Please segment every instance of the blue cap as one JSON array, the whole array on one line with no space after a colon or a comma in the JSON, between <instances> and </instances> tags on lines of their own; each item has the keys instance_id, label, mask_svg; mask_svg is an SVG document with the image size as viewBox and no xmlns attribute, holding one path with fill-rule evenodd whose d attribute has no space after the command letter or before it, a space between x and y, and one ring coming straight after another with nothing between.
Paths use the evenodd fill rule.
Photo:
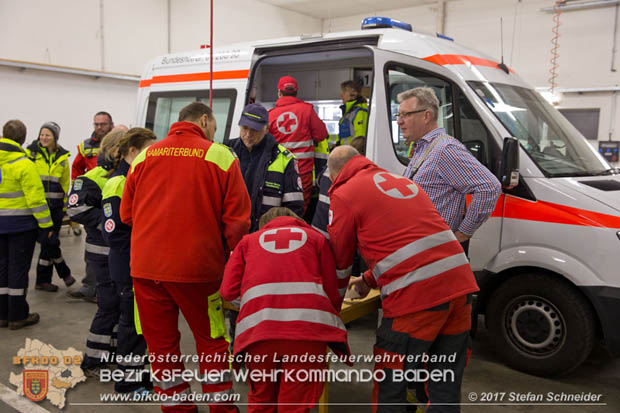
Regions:
<instances>
[{"instance_id":1,"label":"blue cap","mask_svg":"<svg viewBox=\"0 0 620 413\"><path fill-rule=\"evenodd\" d=\"M243 111L240 119L238 125L241 126L245 126L255 130L260 130L269 124L269 116L268 112L262 105L255 103L246 106Z\"/></svg>"}]
</instances>

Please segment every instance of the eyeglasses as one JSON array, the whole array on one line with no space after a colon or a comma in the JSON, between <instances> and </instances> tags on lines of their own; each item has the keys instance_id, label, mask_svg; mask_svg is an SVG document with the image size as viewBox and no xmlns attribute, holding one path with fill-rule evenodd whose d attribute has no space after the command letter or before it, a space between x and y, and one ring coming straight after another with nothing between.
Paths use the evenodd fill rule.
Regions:
<instances>
[{"instance_id":1,"label":"eyeglasses","mask_svg":"<svg viewBox=\"0 0 620 413\"><path fill-rule=\"evenodd\" d=\"M93 123L94 127L102 127L106 126L110 124L109 122L105 122L103 123Z\"/></svg>"},{"instance_id":2,"label":"eyeglasses","mask_svg":"<svg viewBox=\"0 0 620 413\"><path fill-rule=\"evenodd\" d=\"M423 112L427 110L427 108L423 108L425 109L420 109L418 110L400 113L395 113L394 115L394 119L397 120L400 118L404 118L403 119L408 117L411 115L418 113Z\"/></svg>"}]
</instances>

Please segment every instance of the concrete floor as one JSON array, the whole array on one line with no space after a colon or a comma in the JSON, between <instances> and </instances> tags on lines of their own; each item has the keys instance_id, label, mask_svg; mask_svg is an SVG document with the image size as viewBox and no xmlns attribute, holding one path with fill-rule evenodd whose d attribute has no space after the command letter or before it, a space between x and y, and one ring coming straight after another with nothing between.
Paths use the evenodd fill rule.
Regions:
<instances>
[{"instance_id":1,"label":"concrete floor","mask_svg":"<svg viewBox=\"0 0 620 413\"><path fill-rule=\"evenodd\" d=\"M551 379L539 378L511 370L500 363L491 347L481 318L479 331L475 341L473 355L464 377L462 389L462 402L468 403L469 394L473 392L479 395L484 392L512 392L545 394L549 392L579 393L587 391L603 395L601 401L607 406L511 405L507 406L467 404L462 407L462 412L578 412L620 412L620 359L611 359L602 348L596 348L591 357L576 371L567 377ZM54 283L61 287L55 294L34 290L34 264L30 276L30 286L28 298L32 310L41 314L40 324L15 331L1 329L0 367L0 384L15 389L9 382L9 370L18 373L23 369L12 365L12 358L24 344L26 338L38 339L61 350L71 347L84 352L87 333L97 305L66 297L67 287L54 275ZM112 392L112 385L91 379L67 391L67 405L62 411L69 412L93 412L119 410L125 412L154 412L160 409L155 406L114 406L92 405L99 402L99 394ZM371 412L369 405L372 385L368 383L331 383L329 403L337 403L329 408L329 412ZM372 354L376 316L368 316L349 325L350 346L353 354ZM82 278L84 271L83 255L84 235L78 238L63 228L61 235L63 254L78 281ZM180 328L182 335L182 354L195 353L193 338L185 322L181 317ZM244 383L235 383L234 388L242 397L240 408L244 413L248 386ZM0 391L0 413L18 411L1 401L7 391ZM60 410L45 400L37 404L43 408L54 412ZM369 365L360 364L355 368L373 368ZM209 411L205 405L198 409L203 412ZM19 411L33 411L26 407ZM199 391L199 386L193 386L194 391ZM36 262L37 250L32 263ZM187 365L191 369L197 366ZM359 405L345 405L355 403Z\"/></svg>"}]
</instances>

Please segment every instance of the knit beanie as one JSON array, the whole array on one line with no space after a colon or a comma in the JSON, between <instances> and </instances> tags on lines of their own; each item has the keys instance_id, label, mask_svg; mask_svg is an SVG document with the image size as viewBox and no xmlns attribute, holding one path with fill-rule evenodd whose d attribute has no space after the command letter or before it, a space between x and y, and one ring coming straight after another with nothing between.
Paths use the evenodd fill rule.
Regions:
<instances>
[{"instance_id":1,"label":"knit beanie","mask_svg":"<svg viewBox=\"0 0 620 413\"><path fill-rule=\"evenodd\" d=\"M41 127L40 131L44 128L50 130L54 137L56 143L59 139L60 127L57 123L53 122L45 122Z\"/></svg>"}]
</instances>

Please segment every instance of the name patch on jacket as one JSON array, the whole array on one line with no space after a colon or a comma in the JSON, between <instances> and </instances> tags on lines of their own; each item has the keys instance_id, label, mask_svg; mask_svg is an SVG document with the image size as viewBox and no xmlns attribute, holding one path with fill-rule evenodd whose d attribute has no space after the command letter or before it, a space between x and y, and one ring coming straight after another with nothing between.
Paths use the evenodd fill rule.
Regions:
<instances>
[{"instance_id":1,"label":"name patch on jacket","mask_svg":"<svg viewBox=\"0 0 620 413\"><path fill-rule=\"evenodd\" d=\"M279 190L281 185L280 184L275 182L265 181L265 185L266 187L274 189Z\"/></svg>"},{"instance_id":2,"label":"name patch on jacket","mask_svg":"<svg viewBox=\"0 0 620 413\"><path fill-rule=\"evenodd\" d=\"M193 157L204 158L205 154L204 149L199 148L167 147L163 147L159 148L156 148L148 151L146 156L164 156L187 157Z\"/></svg>"}]
</instances>

